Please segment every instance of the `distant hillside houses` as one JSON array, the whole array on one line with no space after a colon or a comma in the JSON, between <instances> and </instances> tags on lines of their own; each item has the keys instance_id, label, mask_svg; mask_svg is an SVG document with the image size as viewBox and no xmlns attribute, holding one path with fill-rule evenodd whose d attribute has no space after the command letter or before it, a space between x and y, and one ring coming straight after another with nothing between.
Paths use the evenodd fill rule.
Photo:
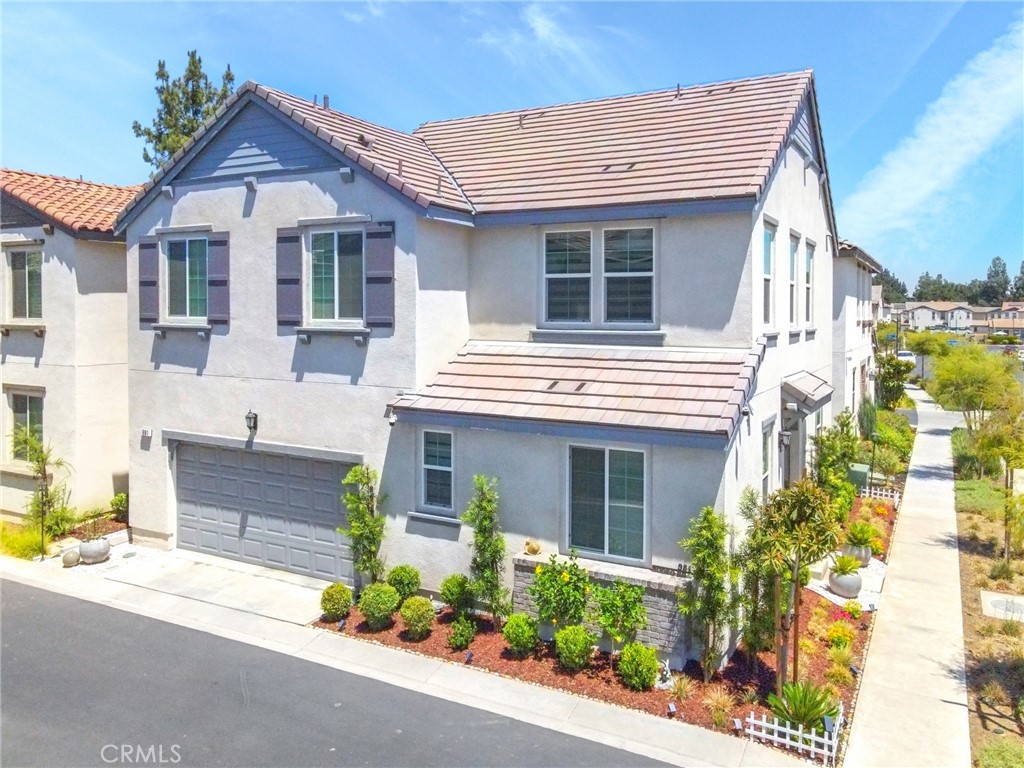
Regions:
<instances>
[{"instance_id":1,"label":"distant hillside houses","mask_svg":"<svg viewBox=\"0 0 1024 768\"><path fill-rule=\"evenodd\" d=\"M982 338L994 335L1006 335L1024 339L1024 302L1003 302L1000 307L974 306L963 302L932 301L928 302L908 302L891 306L891 313L907 330L922 331L947 331Z\"/></svg>"}]
</instances>

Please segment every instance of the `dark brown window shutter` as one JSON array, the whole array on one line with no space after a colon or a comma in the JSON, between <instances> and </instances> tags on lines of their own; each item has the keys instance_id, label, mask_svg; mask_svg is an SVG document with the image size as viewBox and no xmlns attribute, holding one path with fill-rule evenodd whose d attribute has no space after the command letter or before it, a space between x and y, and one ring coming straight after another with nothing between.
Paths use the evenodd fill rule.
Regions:
<instances>
[{"instance_id":1,"label":"dark brown window shutter","mask_svg":"<svg viewBox=\"0 0 1024 768\"><path fill-rule=\"evenodd\" d=\"M380 222L366 227L365 275L366 301L366 322L368 327L393 327L395 323L394 268L395 244L394 222Z\"/></svg>"},{"instance_id":2,"label":"dark brown window shutter","mask_svg":"<svg viewBox=\"0 0 1024 768\"><path fill-rule=\"evenodd\" d=\"M207 319L209 323L226 324L230 322L230 296L229 281L230 269L229 246L229 232L213 232L208 235L207 268L208 296Z\"/></svg>"},{"instance_id":3,"label":"dark brown window shutter","mask_svg":"<svg viewBox=\"0 0 1024 768\"><path fill-rule=\"evenodd\" d=\"M139 258L139 323L159 323L160 313L159 271L159 242L157 237L140 237L138 250Z\"/></svg>"},{"instance_id":4,"label":"dark brown window shutter","mask_svg":"<svg viewBox=\"0 0 1024 768\"><path fill-rule=\"evenodd\" d=\"M303 298L302 293L302 231L297 228L283 228L277 230L277 321L279 325L300 325L302 321Z\"/></svg>"}]
</instances>

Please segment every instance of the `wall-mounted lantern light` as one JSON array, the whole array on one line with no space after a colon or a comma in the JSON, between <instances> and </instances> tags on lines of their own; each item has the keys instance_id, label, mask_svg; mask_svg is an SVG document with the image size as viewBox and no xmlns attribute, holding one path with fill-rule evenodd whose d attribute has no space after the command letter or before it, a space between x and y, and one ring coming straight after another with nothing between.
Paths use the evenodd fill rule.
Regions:
<instances>
[{"instance_id":1,"label":"wall-mounted lantern light","mask_svg":"<svg viewBox=\"0 0 1024 768\"><path fill-rule=\"evenodd\" d=\"M256 432L258 427L258 415L250 409L245 416L245 421L247 429L251 432Z\"/></svg>"}]
</instances>

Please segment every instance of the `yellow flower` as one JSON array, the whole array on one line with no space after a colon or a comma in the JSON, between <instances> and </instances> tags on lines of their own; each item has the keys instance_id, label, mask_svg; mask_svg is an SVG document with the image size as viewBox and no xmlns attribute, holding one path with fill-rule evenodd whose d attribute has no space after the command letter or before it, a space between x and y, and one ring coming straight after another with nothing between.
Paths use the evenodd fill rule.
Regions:
<instances>
[{"instance_id":1,"label":"yellow flower","mask_svg":"<svg viewBox=\"0 0 1024 768\"><path fill-rule=\"evenodd\" d=\"M551 624L557 624L557 618L552 618Z\"/></svg>"},{"instance_id":2,"label":"yellow flower","mask_svg":"<svg viewBox=\"0 0 1024 768\"><path fill-rule=\"evenodd\" d=\"M542 571L543 570L541 565L537 565L535 569L535 573L539 575Z\"/></svg>"},{"instance_id":3,"label":"yellow flower","mask_svg":"<svg viewBox=\"0 0 1024 768\"><path fill-rule=\"evenodd\" d=\"M569 581L569 576L567 572L563 571L561 575L562 579L565 583Z\"/></svg>"}]
</instances>

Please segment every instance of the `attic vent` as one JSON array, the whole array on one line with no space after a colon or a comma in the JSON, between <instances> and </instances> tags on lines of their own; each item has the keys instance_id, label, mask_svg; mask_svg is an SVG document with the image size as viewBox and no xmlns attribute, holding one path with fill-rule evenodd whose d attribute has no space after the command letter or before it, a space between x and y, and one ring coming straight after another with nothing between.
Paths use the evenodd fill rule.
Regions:
<instances>
[{"instance_id":1,"label":"attic vent","mask_svg":"<svg viewBox=\"0 0 1024 768\"><path fill-rule=\"evenodd\" d=\"M329 96L328 94L324 94L323 101L323 105L324 109L330 109Z\"/></svg>"},{"instance_id":2,"label":"attic vent","mask_svg":"<svg viewBox=\"0 0 1024 768\"><path fill-rule=\"evenodd\" d=\"M583 390L586 385L586 382L580 382L576 387L574 391L579 392Z\"/></svg>"},{"instance_id":3,"label":"attic vent","mask_svg":"<svg viewBox=\"0 0 1024 768\"><path fill-rule=\"evenodd\" d=\"M524 120L525 116L523 115L519 115L518 120L518 129L522 129L524 126Z\"/></svg>"},{"instance_id":4,"label":"attic vent","mask_svg":"<svg viewBox=\"0 0 1024 768\"><path fill-rule=\"evenodd\" d=\"M601 172L623 172L633 170L637 163L638 162L632 162L630 163L626 163L610 164L603 167Z\"/></svg>"},{"instance_id":5,"label":"attic vent","mask_svg":"<svg viewBox=\"0 0 1024 768\"><path fill-rule=\"evenodd\" d=\"M358 136L358 140L361 145L368 149L372 149L374 139L366 134L360 133Z\"/></svg>"},{"instance_id":6,"label":"attic vent","mask_svg":"<svg viewBox=\"0 0 1024 768\"><path fill-rule=\"evenodd\" d=\"M552 390L556 388L560 382L558 380L554 381L553 381L548 385L547 390Z\"/></svg>"}]
</instances>

